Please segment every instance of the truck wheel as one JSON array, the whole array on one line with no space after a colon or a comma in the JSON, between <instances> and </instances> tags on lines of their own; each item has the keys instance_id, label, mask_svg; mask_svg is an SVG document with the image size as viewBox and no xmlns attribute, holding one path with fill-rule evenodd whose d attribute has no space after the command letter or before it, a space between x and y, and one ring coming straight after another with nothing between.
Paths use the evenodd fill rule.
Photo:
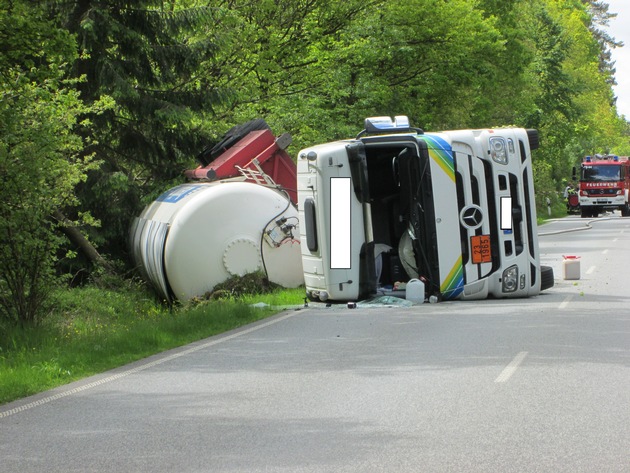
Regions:
<instances>
[{"instance_id":1,"label":"truck wheel","mask_svg":"<svg viewBox=\"0 0 630 473\"><path fill-rule=\"evenodd\" d=\"M548 266L541 266L541 292L554 286L554 277L553 268Z\"/></svg>"},{"instance_id":2,"label":"truck wheel","mask_svg":"<svg viewBox=\"0 0 630 473\"><path fill-rule=\"evenodd\" d=\"M622 217L630 217L630 204L626 204L625 206L621 208L621 213Z\"/></svg>"},{"instance_id":3,"label":"truck wheel","mask_svg":"<svg viewBox=\"0 0 630 473\"><path fill-rule=\"evenodd\" d=\"M237 125L228 130L218 143L210 145L199 154L196 159L204 166L208 165L227 150L233 146L251 132L261 130L270 130L269 126L264 119L255 119L240 125Z\"/></svg>"},{"instance_id":4,"label":"truck wheel","mask_svg":"<svg viewBox=\"0 0 630 473\"><path fill-rule=\"evenodd\" d=\"M590 216L590 211L583 208L581 210L581 218L589 218Z\"/></svg>"},{"instance_id":5,"label":"truck wheel","mask_svg":"<svg viewBox=\"0 0 630 473\"><path fill-rule=\"evenodd\" d=\"M528 139L530 146L530 150L535 150L539 148L539 135L537 130L532 129L528 129L527 131Z\"/></svg>"}]
</instances>

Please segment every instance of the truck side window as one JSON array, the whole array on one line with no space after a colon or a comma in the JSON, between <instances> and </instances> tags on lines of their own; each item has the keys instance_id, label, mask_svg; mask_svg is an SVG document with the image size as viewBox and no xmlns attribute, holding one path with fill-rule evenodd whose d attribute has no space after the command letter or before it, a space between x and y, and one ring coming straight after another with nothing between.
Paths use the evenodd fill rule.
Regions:
<instances>
[{"instance_id":1,"label":"truck side window","mask_svg":"<svg viewBox=\"0 0 630 473\"><path fill-rule=\"evenodd\" d=\"M306 233L307 245L309 251L314 252L318 251L317 229L316 218L315 203L313 198L307 198L304 203L305 223L305 229Z\"/></svg>"}]
</instances>

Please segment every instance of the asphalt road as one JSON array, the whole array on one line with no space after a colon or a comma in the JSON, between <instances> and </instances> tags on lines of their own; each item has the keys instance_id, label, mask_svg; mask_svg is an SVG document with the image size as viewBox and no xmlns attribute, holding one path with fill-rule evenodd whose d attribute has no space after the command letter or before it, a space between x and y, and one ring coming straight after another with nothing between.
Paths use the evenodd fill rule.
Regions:
<instances>
[{"instance_id":1,"label":"asphalt road","mask_svg":"<svg viewBox=\"0 0 630 473\"><path fill-rule=\"evenodd\" d=\"M0 472L572 472L630 472L630 313L627 270L630 265L630 219L612 218L592 222L573 217L540 228L543 263L554 267L557 286L532 299L426 304L409 308L326 308L317 306L286 312L271 319L33 397L0 407ZM563 255L580 255L581 280L563 280Z\"/></svg>"}]
</instances>

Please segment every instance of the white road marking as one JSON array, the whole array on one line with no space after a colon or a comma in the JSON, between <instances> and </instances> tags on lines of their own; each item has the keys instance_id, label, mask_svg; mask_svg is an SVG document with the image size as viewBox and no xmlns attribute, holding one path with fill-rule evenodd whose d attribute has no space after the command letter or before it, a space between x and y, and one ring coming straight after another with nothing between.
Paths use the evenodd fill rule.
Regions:
<instances>
[{"instance_id":1,"label":"white road marking","mask_svg":"<svg viewBox=\"0 0 630 473\"><path fill-rule=\"evenodd\" d=\"M574 296L569 294L559 306L559 309L563 309L567 307L569 303L573 298Z\"/></svg>"},{"instance_id":2,"label":"white road marking","mask_svg":"<svg viewBox=\"0 0 630 473\"><path fill-rule=\"evenodd\" d=\"M595 271L596 267L597 266L591 266L586 272L585 274L591 274Z\"/></svg>"},{"instance_id":3,"label":"white road marking","mask_svg":"<svg viewBox=\"0 0 630 473\"><path fill-rule=\"evenodd\" d=\"M205 343L199 344L187 349L173 354L141 365L130 369L75 388L67 391L63 391L51 396L40 399L0 413L0 419L47 403L62 398L111 382L129 375L133 374L178 358L250 333L277 323L294 316L301 311L295 311L283 316L250 328L232 334L221 338L215 338Z\"/></svg>"},{"instance_id":4,"label":"white road marking","mask_svg":"<svg viewBox=\"0 0 630 473\"><path fill-rule=\"evenodd\" d=\"M616 242L618 241L618 238L615 238L611 241Z\"/></svg>"},{"instance_id":5,"label":"white road marking","mask_svg":"<svg viewBox=\"0 0 630 473\"><path fill-rule=\"evenodd\" d=\"M523 361L528 354L527 350L517 354L511 362L509 363L495 380L494 383L503 383L509 380Z\"/></svg>"},{"instance_id":6,"label":"white road marking","mask_svg":"<svg viewBox=\"0 0 630 473\"><path fill-rule=\"evenodd\" d=\"M602 251L602 254L607 254L609 250L607 249L606 249Z\"/></svg>"}]
</instances>

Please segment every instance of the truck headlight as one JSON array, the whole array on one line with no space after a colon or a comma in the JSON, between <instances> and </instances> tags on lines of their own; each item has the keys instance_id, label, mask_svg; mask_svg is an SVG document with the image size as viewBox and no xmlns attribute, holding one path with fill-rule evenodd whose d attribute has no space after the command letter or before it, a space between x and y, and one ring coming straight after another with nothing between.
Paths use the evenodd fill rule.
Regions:
<instances>
[{"instance_id":1,"label":"truck headlight","mask_svg":"<svg viewBox=\"0 0 630 473\"><path fill-rule=\"evenodd\" d=\"M503 271L502 276L502 291L508 293L516 291L518 284L518 278L519 274L518 267L515 265L510 267Z\"/></svg>"},{"instance_id":2,"label":"truck headlight","mask_svg":"<svg viewBox=\"0 0 630 473\"><path fill-rule=\"evenodd\" d=\"M501 137L491 137L489 140L490 149L489 151L493 160L499 164L503 164L504 165L508 164L508 150L505 139Z\"/></svg>"}]
</instances>

